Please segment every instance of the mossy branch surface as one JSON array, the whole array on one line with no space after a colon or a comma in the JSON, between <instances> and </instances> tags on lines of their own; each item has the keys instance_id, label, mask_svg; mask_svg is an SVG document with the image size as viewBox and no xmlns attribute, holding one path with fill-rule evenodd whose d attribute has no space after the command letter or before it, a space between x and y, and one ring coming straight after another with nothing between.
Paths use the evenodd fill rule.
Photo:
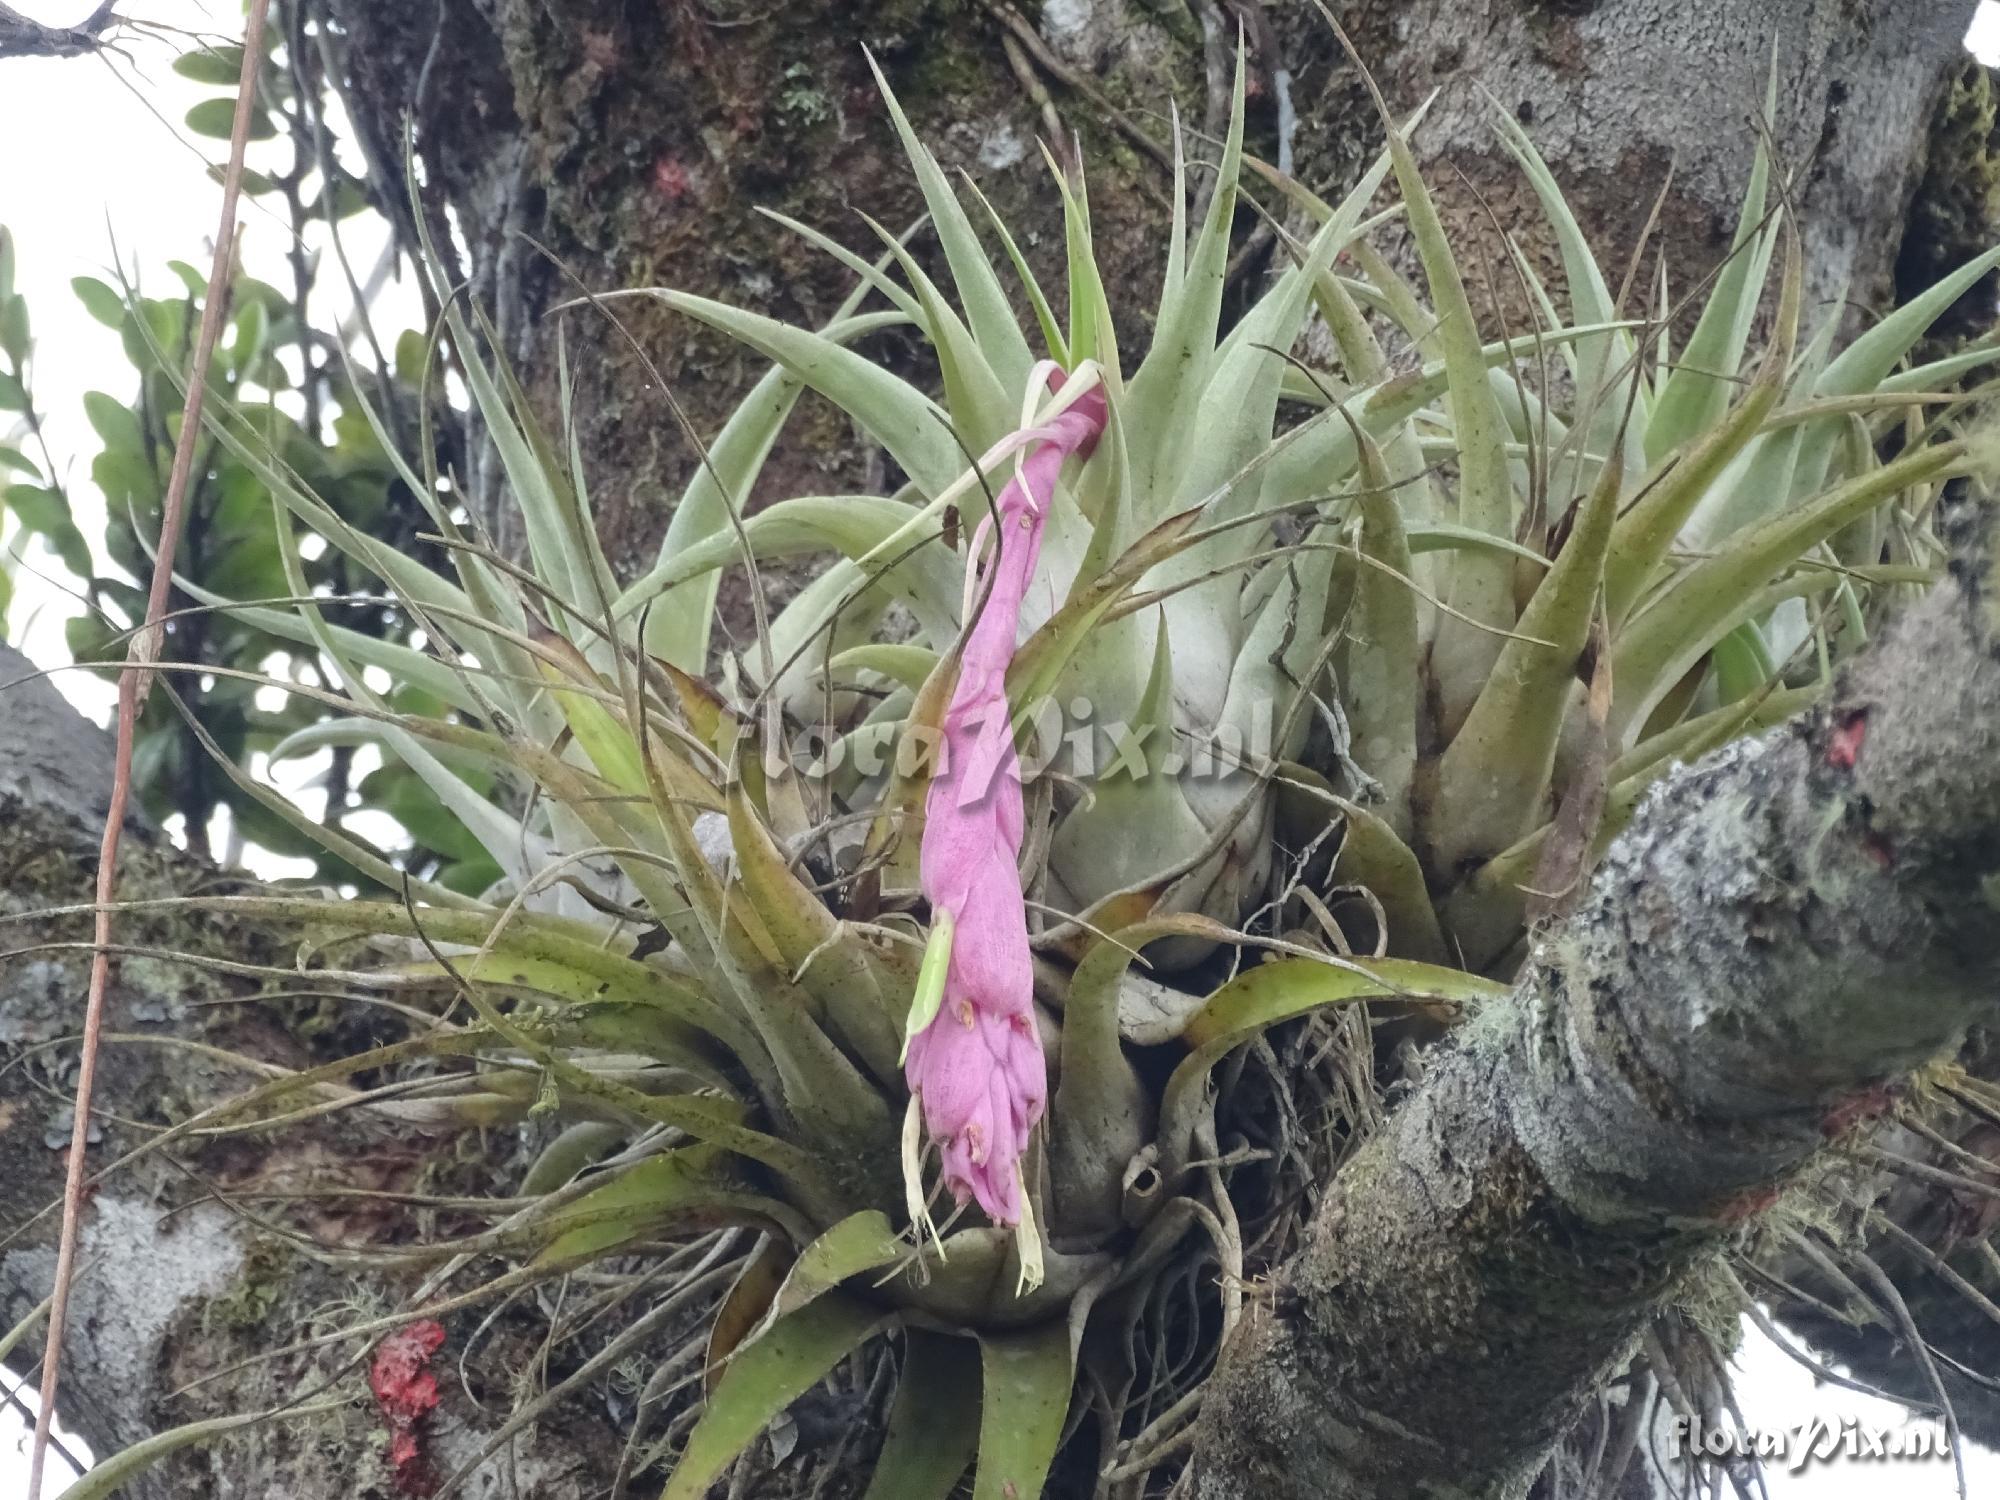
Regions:
<instances>
[{"instance_id":1,"label":"mossy branch surface","mask_svg":"<svg viewBox=\"0 0 2000 1500\"><path fill-rule=\"evenodd\" d=\"M1203 1419L1195 1493L1202 1498L1520 1495L1595 1389L1632 1350L1652 1313L1857 1121L1885 1109L1897 1083L1990 1014L2000 943L1987 883L2000 865L2000 625L1991 519L1980 549L1848 672L1818 711L1670 776L1610 852L1578 913L1538 941L1511 1003L1493 1008L1446 1054L1383 1132L1334 1180L1305 1247L1268 1290L1225 1358Z\"/></svg>"}]
</instances>

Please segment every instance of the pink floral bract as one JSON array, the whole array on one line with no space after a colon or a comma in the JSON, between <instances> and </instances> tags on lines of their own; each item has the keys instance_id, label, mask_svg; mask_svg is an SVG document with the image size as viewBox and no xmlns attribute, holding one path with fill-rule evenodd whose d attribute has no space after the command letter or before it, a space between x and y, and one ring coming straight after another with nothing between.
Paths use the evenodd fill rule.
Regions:
<instances>
[{"instance_id":1,"label":"pink floral bract","mask_svg":"<svg viewBox=\"0 0 2000 1500\"><path fill-rule=\"evenodd\" d=\"M934 911L949 910L955 926L943 998L935 1017L909 1043L905 1075L941 1154L944 1181L962 1204L970 1195L998 1226L1016 1226L1022 1218L1020 1159L1047 1102L1047 1070L1033 1009L1031 956L1017 860L1023 836L1023 799L1004 681L1016 649L1022 603L1035 569L1055 481L1065 456L1088 451L1103 430L1107 410L1102 389L1094 389L1030 434L1019 472L996 497L995 517L981 523L970 553L977 560L989 535L998 543L971 593L983 605L963 650L960 670L945 720L940 770L929 787L921 849L921 885Z\"/></svg>"}]
</instances>

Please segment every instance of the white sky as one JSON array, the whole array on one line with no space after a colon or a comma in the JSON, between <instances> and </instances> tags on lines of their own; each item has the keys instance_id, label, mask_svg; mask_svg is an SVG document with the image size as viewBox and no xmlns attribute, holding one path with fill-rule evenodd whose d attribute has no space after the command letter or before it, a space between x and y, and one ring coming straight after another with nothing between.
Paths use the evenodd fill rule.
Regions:
<instances>
[{"instance_id":1,"label":"white sky","mask_svg":"<svg viewBox=\"0 0 2000 1500\"><path fill-rule=\"evenodd\" d=\"M111 260L111 238L149 281L162 276L167 258L183 258L206 269L219 192L203 173L203 153L221 154L220 142L189 143L145 107L177 126L188 105L214 92L173 75L167 46L141 40L116 71L100 59L0 60L0 217L17 238L17 286L28 295L36 340L36 391L86 537L102 530L103 503L87 479L96 440L81 416L81 395L99 386L127 399L132 379L115 335L84 314L68 288L74 275L101 275ZM1890 1407L1837 1389L1816 1390L1814 1378L1750 1329L1740 1363L1742 1395L1752 1423L1785 1427L1812 1417L1851 1414L1883 1426L1896 1420ZM1871 1500L1891 1486L1905 1500L1946 1500L1957 1492L1949 1463L1837 1463L1798 1475L1769 1474L1770 1500ZM65 661L62 625L77 606L58 589L22 574L10 612L8 636L45 669ZM242 12L232 0L126 0L124 13L192 30L236 35ZM244 214L246 257L254 270L272 278L287 237L284 225L249 205ZM26 1429L12 1412L0 1407L0 1494L25 1484ZM1983 61L2000 66L2000 2L1983 0L1967 44ZM10 0L17 11L50 24L71 24L92 12L96 0ZM109 708L110 690L83 674L68 672L56 679L76 703L102 721ZM1972 1495L2000 1496L2000 1457L1975 1451L1966 1463ZM37 544L30 558L55 579L71 584L62 567ZM52 1459L47 1496L59 1495L66 1476ZM349 249L364 267L372 261L373 242Z\"/></svg>"},{"instance_id":2,"label":"white sky","mask_svg":"<svg viewBox=\"0 0 2000 1500\"><path fill-rule=\"evenodd\" d=\"M176 126L191 103L214 93L169 71L174 52L162 43L139 41L132 47L133 61L115 65L97 58L15 58L0 62L0 129L9 145L0 155L0 222L9 225L16 243L17 289L27 295L35 340L34 385L81 529L93 542L103 529L103 502L87 476L95 439L81 413L81 393L101 386L128 400L135 384L115 333L84 314L69 288L73 277L89 274L109 280L113 237L128 263L136 256L149 281L162 275L166 258L184 258L205 269L216 226L217 191L203 175L202 155L146 108L149 103ZM9 614L8 638L46 669L66 662L62 623L81 608L76 602L24 572ZM220 33L234 7L191 0L138 0L126 13L193 30ZM114 696L108 686L80 673L64 672L56 680L78 705L102 720ZM13 8L48 24L72 24L95 9L89 0L26 0ZM68 587L76 583L38 540L27 553L31 562ZM278 240L278 225L262 228L250 219L250 245Z\"/></svg>"},{"instance_id":3,"label":"white sky","mask_svg":"<svg viewBox=\"0 0 2000 1500\"><path fill-rule=\"evenodd\" d=\"M2000 66L2000 4L1993 0L1981 0L1966 37L1966 47L1986 66Z\"/></svg>"}]
</instances>

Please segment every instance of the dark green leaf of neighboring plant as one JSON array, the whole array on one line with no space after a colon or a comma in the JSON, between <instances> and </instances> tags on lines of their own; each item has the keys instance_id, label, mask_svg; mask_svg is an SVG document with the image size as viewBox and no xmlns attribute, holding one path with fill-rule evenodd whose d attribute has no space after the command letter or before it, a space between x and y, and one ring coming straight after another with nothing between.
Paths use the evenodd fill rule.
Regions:
<instances>
[{"instance_id":1,"label":"dark green leaf of neighboring plant","mask_svg":"<svg viewBox=\"0 0 2000 1500\"><path fill-rule=\"evenodd\" d=\"M86 415L93 429L109 448L143 452L144 441L138 420L124 403L103 392L90 390L83 398Z\"/></svg>"},{"instance_id":2,"label":"dark green leaf of neighboring plant","mask_svg":"<svg viewBox=\"0 0 2000 1500\"><path fill-rule=\"evenodd\" d=\"M413 387L420 385L429 351L428 341L422 333L414 329L405 329L395 342L393 363L397 378Z\"/></svg>"},{"instance_id":3,"label":"dark green leaf of neighboring plant","mask_svg":"<svg viewBox=\"0 0 2000 1500\"><path fill-rule=\"evenodd\" d=\"M361 790L365 800L394 817L421 846L453 860L476 859L486 852L477 839L417 778L399 766L385 766L365 779Z\"/></svg>"},{"instance_id":4,"label":"dark green leaf of neighboring plant","mask_svg":"<svg viewBox=\"0 0 2000 1500\"><path fill-rule=\"evenodd\" d=\"M25 360L29 351L30 333L28 309L25 297L19 294L0 294L0 350L17 369Z\"/></svg>"},{"instance_id":5,"label":"dark green leaf of neighboring plant","mask_svg":"<svg viewBox=\"0 0 2000 1500\"><path fill-rule=\"evenodd\" d=\"M232 44L207 47L181 55L172 63L173 70L182 76L204 84L234 88L240 82L243 54L241 46Z\"/></svg>"},{"instance_id":6,"label":"dark green leaf of neighboring plant","mask_svg":"<svg viewBox=\"0 0 2000 1500\"><path fill-rule=\"evenodd\" d=\"M277 190L278 183L266 174L245 168L241 177L241 192L249 196L260 196ZM227 175L221 165L212 165L208 170L209 179L220 184Z\"/></svg>"},{"instance_id":7,"label":"dark green leaf of neighboring plant","mask_svg":"<svg viewBox=\"0 0 2000 1500\"><path fill-rule=\"evenodd\" d=\"M9 487L4 496L6 507L15 514L25 529L45 538L56 551L67 568L80 577L89 577L92 571L90 554L82 536L71 519L67 503L59 492L39 486L22 484Z\"/></svg>"},{"instance_id":8,"label":"dark green leaf of neighboring plant","mask_svg":"<svg viewBox=\"0 0 2000 1500\"><path fill-rule=\"evenodd\" d=\"M309 206L308 211L315 216L336 221L350 217L371 207L372 201L365 187L358 179L342 176L336 181L330 195L323 192Z\"/></svg>"},{"instance_id":9,"label":"dark green leaf of neighboring plant","mask_svg":"<svg viewBox=\"0 0 2000 1500\"><path fill-rule=\"evenodd\" d=\"M190 297L200 299L205 298L208 278L206 272L195 267L192 263L179 259L168 261L168 267L180 281Z\"/></svg>"},{"instance_id":10,"label":"dark green leaf of neighboring plant","mask_svg":"<svg viewBox=\"0 0 2000 1500\"><path fill-rule=\"evenodd\" d=\"M107 623L92 615L80 615L65 622L65 642L72 660L83 662L103 660L115 649L113 639L115 632Z\"/></svg>"},{"instance_id":11,"label":"dark green leaf of neighboring plant","mask_svg":"<svg viewBox=\"0 0 2000 1500\"><path fill-rule=\"evenodd\" d=\"M186 116L187 126L196 134L224 141L231 139L236 100L232 97L219 97L203 101L190 109ZM270 140L276 136L276 129L267 112L256 108L251 115L248 139L256 141Z\"/></svg>"},{"instance_id":12,"label":"dark green leaf of neighboring plant","mask_svg":"<svg viewBox=\"0 0 2000 1500\"><path fill-rule=\"evenodd\" d=\"M93 318L108 327L115 329L123 327L127 309L123 297L109 285L93 277L80 276L72 279L71 286L76 296Z\"/></svg>"},{"instance_id":13,"label":"dark green leaf of neighboring plant","mask_svg":"<svg viewBox=\"0 0 2000 1500\"><path fill-rule=\"evenodd\" d=\"M437 883L449 889L468 896L481 896L498 881L503 873L496 861L483 853L475 857L450 862L443 866L436 875Z\"/></svg>"},{"instance_id":14,"label":"dark green leaf of neighboring plant","mask_svg":"<svg viewBox=\"0 0 2000 1500\"><path fill-rule=\"evenodd\" d=\"M143 515L157 510L161 486L154 462L144 452L121 448L107 448L92 459L91 474L113 511L113 528L123 529L124 511L135 504Z\"/></svg>"}]
</instances>

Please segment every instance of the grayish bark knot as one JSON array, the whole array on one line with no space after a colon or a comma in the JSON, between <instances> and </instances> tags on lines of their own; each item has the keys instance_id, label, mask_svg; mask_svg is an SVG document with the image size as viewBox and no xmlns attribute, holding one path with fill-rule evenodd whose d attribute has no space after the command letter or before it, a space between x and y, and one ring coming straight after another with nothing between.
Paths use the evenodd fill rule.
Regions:
<instances>
[{"instance_id":1,"label":"grayish bark knot","mask_svg":"<svg viewBox=\"0 0 2000 1500\"><path fill-rule=\"evenodd\" d=\"M16 796L50 813L101 822L106 811L114 760L112 741L74 711L51 679L16 649L0 642L0 797Z\"/></svg>"}]
</instances>

